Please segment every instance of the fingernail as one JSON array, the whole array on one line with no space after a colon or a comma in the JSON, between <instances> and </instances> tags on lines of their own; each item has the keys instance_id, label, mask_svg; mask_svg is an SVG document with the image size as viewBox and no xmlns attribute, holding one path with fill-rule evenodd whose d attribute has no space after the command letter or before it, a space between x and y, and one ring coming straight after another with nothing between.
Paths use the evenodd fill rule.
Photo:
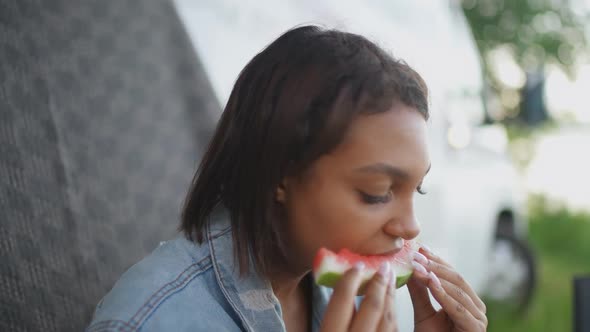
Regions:
<instances>
[{"instance_id":1,"label":"fingernail","mask_svg":"<svg viewBox=\"0 0 590 332\"><path fill-rule=\"evenodd\" d=\"M397 276L397 275L394 269L391 269L390 286L390 287L395 288L396 288Z\"/></svg>"},{"instance_id":2,"label":"fingernail","mask_svg":"<svg viewBox=\"0 0 590 332\"><path fill-rule=\"evenodd\" d=\"M382 263L379 269L378 273L387 280L388 277L390 272L390 263L386 261L387 262Z\"/></svg>"},{"instance_id":3,"label":"fingernail","mask_svg":"<svg viewBox=\"0 0 590 332\"><path fill-rule=\"evenodd\" d=\"M415 261L412 261L411 263L414 268L414 271L423 276L428 276L428 273L425 267L419 263Z\"/></svg>"},{"instance_id":4,"label":"fingernail","mask_svg":"<svg viewBox=\"0 0 590 332\"><path fill-rule=\"evenodd\" d=\"M418 252L414 252L413 255L413 259L418 262L424 265L426 265L428 264L428 260L425 256Z\"/></svg>"},{"instance_id":5,"label":"fingernail","mask_svg":"<svg viewBox=\"0 0 590 332\"><path fill-rule=\"evenodd\" d=\"M433 254L432 250L426 245L422 244L419 246L426 252L430 254Z\"/></svg>"},{"instance_id":6,"label":"fingernail","mask_svg":"<svg viewBox=\"0 0 590 332\"><path fill-rule=\"evenodd\" d=\"M359 261L354 264L353 268L359 271L363 271L365 267L365 264L363 262Z\"/></svg>"},{"instance_id":7,"label":"fingernail","mask_svg":"<svg viewBox=\"0 0 590 332\"><path fill-rule=\"evenodd\" d=\"M435 288L441 288L441 283L438 277L431 271L429 274L429 278L433 283Z\"/></svg>"}]
</instances>

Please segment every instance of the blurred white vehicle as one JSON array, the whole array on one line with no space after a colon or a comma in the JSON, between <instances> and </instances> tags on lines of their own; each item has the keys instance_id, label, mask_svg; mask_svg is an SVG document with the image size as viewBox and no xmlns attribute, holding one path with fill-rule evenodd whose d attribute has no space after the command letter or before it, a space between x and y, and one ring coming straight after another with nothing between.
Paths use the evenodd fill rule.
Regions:
<instances>
[{"instance_id":1,"label":"blurred white vehicle","mask_svg":"<svg viewBox=\"0 0 590 332\"><path fill-rule=\"evenodd\" d=\"M570 209L590 212L590 177L584 176L590 168L590 157L587 153L583 153L590 145L590 125L562 125L561 127L549 133L538 136L536 144L535 153L526 170L526 183L528 191L535 194L541 194L551 200L561 202ZM559 176L550 176L554 174L559 174Z\"/></svg>"},{"instance_id":2,"label":"blurred white vehicle","mask_svg":"<svg viewBox=\"0 0 590 332\"><path fill-rule=\"evenodd\" d=\"M416 198L416 209L422 228L420 239L456 267L481 295L488 289L499 299L506 299L531 285L534 275L528 253L519 252L518 239L527 232L520 211L523 200L519 192L517 174L505 154L506 134L500 127L482 125L485 113L482 95L484 88L480 58L462 12L455 2L423 0L401 1L373 0L360 2L347 0L264 0L252 1L230 0L176 0L176 6L221 103L225 105L238 74L251 58L282 33L297 25L312 23L341 29L366 36L397 57L403 59L424 77L430 89L431 113L429 142L433 168L425 180L427 195ZM404 288L399 298L400 329L404 331L412 330L413 316L409 296ZM497 239L498 231L508 240Z\"/></svg>"}]
</instances>

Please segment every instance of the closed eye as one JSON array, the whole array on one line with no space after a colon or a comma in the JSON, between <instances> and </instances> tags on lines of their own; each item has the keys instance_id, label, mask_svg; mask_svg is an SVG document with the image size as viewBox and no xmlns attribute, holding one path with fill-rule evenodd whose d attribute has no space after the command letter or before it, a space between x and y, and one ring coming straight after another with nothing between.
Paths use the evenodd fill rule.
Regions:
<instances>
[{"instance_id":1,"label":"closed eye","mask_svg":"<svg viewBox=\"0 0 590 332\"><path fill-rule=\"evenodd\" d=\"M372 195L359 191L362 201L368 204L383 204L387 203L391 200L392 196L392 192L390 191L385 195Z\"/></svg>"}]
</instances>

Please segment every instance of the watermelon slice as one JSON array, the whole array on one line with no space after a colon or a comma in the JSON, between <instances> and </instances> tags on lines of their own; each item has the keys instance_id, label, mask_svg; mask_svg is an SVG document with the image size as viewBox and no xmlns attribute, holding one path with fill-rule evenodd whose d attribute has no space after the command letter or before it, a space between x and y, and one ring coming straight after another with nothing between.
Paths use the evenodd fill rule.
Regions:
<instances>
[{"instance_id":1,"label":"watermelon slice","mask_svg":"<svg viewBox=\"0 0 590 332\"><path fill-rule=\"evenodd\" d=\"M337 253L325 248L321 248L316 255L313 266L313 274L317 284L331 288L335 286L337 282L344 273L351 268L358 262L363 262L365 266L363 273L363 282L359 294L363 294L364 284L372 278L383 262L390 261L392 267L396 273L396 287L398 288L406 284L414 270L411 264L413 258L412 254L419 249L419 245L414 241L405 241L402 249L393 255L360 255L352 252L346 249L342 249Z\"/></svg>"}]
</instances>

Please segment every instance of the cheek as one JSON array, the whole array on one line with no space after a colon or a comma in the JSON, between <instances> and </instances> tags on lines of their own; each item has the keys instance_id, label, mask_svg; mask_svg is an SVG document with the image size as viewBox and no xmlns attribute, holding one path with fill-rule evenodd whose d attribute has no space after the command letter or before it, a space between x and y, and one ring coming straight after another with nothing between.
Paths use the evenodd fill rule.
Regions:
<instances>
[{"instance_id":1,"label":"cheek","mask_svg":"<svg viewBox=\"0 0 590 332\"><path fill-rule=\"evenodd\" d=\"M297 193L288 208L290 233L294 238L294 242L303 255L312 257L319 248L323 246L335 249L345 247L353 250L368 243L380 232L384 222L383 205L375 206L368 205L362 202L354 188L342 184L332 183L325 181L316 181Z\"/></svg>"}]
</instances>

